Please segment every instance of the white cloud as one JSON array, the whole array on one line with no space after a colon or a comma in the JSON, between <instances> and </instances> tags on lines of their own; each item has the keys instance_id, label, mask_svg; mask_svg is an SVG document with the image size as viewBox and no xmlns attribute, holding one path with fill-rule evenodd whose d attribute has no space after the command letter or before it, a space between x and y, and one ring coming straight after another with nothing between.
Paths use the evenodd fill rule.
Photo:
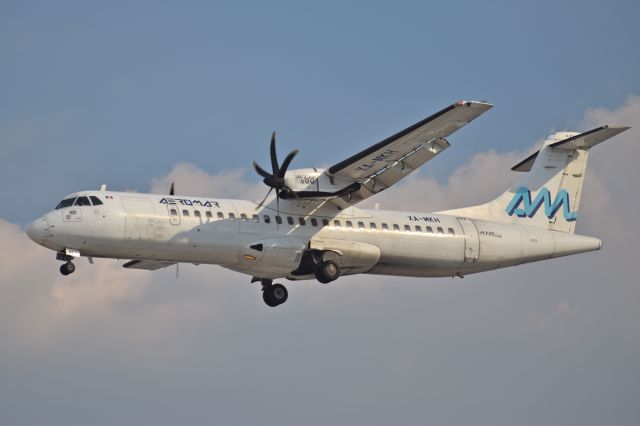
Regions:
<instances>
[{"instance_id":1,"label":"white cloud","mask_svg":"<svg viewBox=\"0 0 640 426\"><path fill-rule=\"evenodd\" d=\"M250 181L246 178L246 169L223 170L215 174L211 174L190 163L177 163L167 175L152 180L150 193L168 194L171 182L175 182L176 195L209 196L209 197L230 198L259 199L265 195L268 188L256 178Z\"/></svg>"}]
</instances>

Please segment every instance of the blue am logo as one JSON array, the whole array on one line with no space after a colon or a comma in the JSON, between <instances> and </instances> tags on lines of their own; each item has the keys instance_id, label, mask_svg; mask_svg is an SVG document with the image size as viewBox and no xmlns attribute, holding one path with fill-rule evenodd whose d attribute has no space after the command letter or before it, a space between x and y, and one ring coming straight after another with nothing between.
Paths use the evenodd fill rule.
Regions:
<instances>
[{"instance_id":1,"label":"blue am logo","mask_svg":"<svg viewBox=\"0 0 640 426\"><path fill-rule=\"evenodd\" d=\"M564 219L571 222L576 220L576 212L571 212L570 209L569 195L566 190L562 189L558 192L554 202L551 201L551 194L548 188L544 187L540 189L535 199L531 200L531 193L529 189L525 187L521 187L516 192L506 209L507 214L511 216L514 214L519 217L531 217L535 216L541 206L544 205L545 214L549 219L553 219L562 206Z\"/></svg>"}]
</instances>

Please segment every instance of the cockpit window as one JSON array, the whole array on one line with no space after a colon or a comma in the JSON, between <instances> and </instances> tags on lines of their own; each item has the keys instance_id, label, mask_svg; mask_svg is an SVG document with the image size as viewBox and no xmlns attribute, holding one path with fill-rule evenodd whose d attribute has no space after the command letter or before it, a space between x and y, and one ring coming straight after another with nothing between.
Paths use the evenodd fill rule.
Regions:
<instances>
[{"instance_id":1,"label":"cockpit window","mask_svg":"<svg viewBox=\"0 0 640 426\"><path fill-rule=\"evenodd\" d=\"M101 205L103 204L101 200L98 197L94 196L90 196L91 202L92 202L94 206Z\"/></svg>"},{"instance_id":2,"label":"cockpit window","mask_svg":"<svg viewBox=\"0 0 640 426\"><path fill-rule=\"evenodd\" d=\"M63 200L54 208L57 209L58 209L67 207L72 206L75 200L75 196L74 198L71 198Z\"/></svg>"},{"instance_id":3,"label":"cockpit window","mask_svg":"<svg viewBox=\"0 0 640 426\"><path fill-rule=\"evenodd\" d=\"M84 196L82 196L77 198L74 204L76 206L91 206L91 204L88 197Z\"/></svg>"}]
</instances>

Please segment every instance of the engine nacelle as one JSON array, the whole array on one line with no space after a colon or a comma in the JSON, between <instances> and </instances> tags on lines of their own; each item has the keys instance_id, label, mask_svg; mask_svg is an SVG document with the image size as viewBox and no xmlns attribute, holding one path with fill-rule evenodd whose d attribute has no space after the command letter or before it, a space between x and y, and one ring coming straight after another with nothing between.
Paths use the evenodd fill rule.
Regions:
<instances>
[{"instance_id":1,"label":"engine nacelle","mask_svg":"<svg viewBox=\"0 0 640 426\"><path fill-rule=\"evenodd\" d=\"M288 170L285 175L285 184L297 194L299 198L317 198L343 196L356 191L360 188L360 184L347 180L336 177L331 178L325 173L325 169L311 168ZM282 198L293 198L293 196L283 192Z\"/></svg>"}]
</instances>

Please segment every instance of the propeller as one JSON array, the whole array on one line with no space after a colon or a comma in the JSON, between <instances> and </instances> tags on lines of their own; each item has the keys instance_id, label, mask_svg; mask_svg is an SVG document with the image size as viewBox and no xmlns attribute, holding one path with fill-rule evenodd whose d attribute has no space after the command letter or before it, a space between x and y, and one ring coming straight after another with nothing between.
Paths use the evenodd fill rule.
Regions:
<instances>
[{"instance_id":1,"label":"propeller","mask_svg":"<svg viewBox=\"0 0 640 426\"><path fill-rule=\"evenodd\" d=\"M258 165L256 161L253 161L254 168L259 175L263 177L263 182L270 188L263 200L257 206L261 207L270 194L272 190L276 190L276 195L278 210L279 212L279 204L280 194L284 191L291 194L297 199L298 197L296 193L285 183L285 174L294 157L295 157L299 151L295 150L289 153L281 165L278 164L275 142L275 131L272 134L270 145L270 155L272 170L271 174Z\"/></svg>"}]
</instances>

